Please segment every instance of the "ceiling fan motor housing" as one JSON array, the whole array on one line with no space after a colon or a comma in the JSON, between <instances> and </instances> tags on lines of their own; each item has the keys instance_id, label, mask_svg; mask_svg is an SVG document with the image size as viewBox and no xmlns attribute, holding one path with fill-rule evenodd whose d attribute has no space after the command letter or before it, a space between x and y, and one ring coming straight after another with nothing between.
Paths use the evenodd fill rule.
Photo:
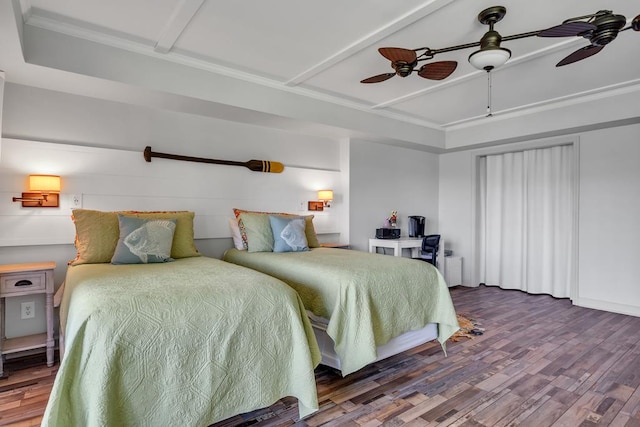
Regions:
<instances>
[{"instance_id":1,"label":"ceiling fan motor housing","mask_svg":"<svg viewBox=\"0 0 640 427\"><path fill-rule=\"evenodd\" d=\"M398 75L402 77L406 77L410 75L413 71L414 67L417 65L417 61L412 63L408 63L404 61L397 61L392 64L392 65Z\"/></svg>"},{"instance_id":2,"label":"ceiling fan motor housing","mask_svg":"<svg viewBox=\"0 0 640 427\"><path fill-rule=\"evenodd\" d=\"M502 40L502 36L498 32L494 30L490 30L484 34L481 40L481 50L494 49L500 48L500 44Z\"/></svg>"},{"instance_id":3,"label":"ceiling fan motor housing","mask_svg":"<svg viewBox=\"0 0 640 427\"><path fill-rule=\"evenodd\" d=\"M589 39L593 45L603 46L609 43L615 39L619 32L624 26L626 24L626 20L625 16L621 15L608 14L596 18L593 23L597 27L593 32Z\"/></svg>"}]
</instances>

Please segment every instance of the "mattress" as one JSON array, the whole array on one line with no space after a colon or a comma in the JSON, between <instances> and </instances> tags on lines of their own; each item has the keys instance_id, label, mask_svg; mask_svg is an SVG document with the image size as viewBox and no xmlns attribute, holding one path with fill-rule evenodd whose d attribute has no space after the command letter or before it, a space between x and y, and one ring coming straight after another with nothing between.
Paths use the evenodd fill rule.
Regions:
<instances>
[{"instance_id":1,"label":"mattress","mask_svg":"<svg viewBox=\"0 0 640 427\"><path fill-rule=\"evenodd\" d=\"M436 340L438 336L438 328L436 323L430 323L421 329L407 332L399 336L393 338L386 343L376 348L377 359L371 362L382 360L423 344L430 341ZM335 351L335 344L333 340L327 333L327 328L329 320L318 316L307 310L307 315L309 316L321 355L321 359L320 363L338 370L342 371L342 364L338 355Z\"/></svg>"}]
</instances>

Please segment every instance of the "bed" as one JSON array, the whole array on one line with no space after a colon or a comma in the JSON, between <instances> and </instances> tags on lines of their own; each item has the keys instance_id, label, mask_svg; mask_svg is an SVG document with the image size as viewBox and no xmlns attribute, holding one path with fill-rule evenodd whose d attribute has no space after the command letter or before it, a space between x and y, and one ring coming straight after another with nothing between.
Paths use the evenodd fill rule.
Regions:
<instances>
[{"instance_id":1,"label":"bed","mask_svg":"<svg viewBox=\"0 0 640 427\"><path fill-rule=\"evenodd\" d=\"M416 260L342 249L316 247L297 252L253 252L235 248L227 250L223 257L225 261L260 271L282 280L298 292L311 319L322 354L322 363L340 370L344 376L356 371L373 362L393 355L429 341L436 339L444 346L447 339L459 328L455 312L446 283L437 269L428 263Z\"/></svg>"},{"instance_id":2,"label":"bed","mask_svg":"<svg viewBox=\"0 0 640 427\"><path fill-rule=\"evenodd\" d=\"M114 264L101 261L95 240L91 246L93 253L82 252L67 270L60 306L60 329L64 339L64 353L42 421L42 426L146 426L169 425L205 426L232 416L269 406L284 396L297 397L301 419L318 409L314 370L321 360L318 346L301 300L295 291L281 281L258 272L194 253L184 253L185 257L152 264ZM84 239L81 223L79 211L75 219L80 241ZM113 219L108 215L96 222L102 226ZM101 232L104 241L106 230L94 228L91 233Z\"/></svg>"}]
</instances>

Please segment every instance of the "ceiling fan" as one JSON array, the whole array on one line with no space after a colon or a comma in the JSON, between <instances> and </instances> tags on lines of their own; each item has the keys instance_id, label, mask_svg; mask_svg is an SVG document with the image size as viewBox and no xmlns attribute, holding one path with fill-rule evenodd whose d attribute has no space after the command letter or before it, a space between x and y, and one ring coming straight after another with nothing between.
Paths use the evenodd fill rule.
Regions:
<instances>
[{"instance_id":1,"label":"ceiling fan","mask_svg":"<svg viewBox=\"0 0 640 427\"><path fill-rule=\"evenodd\" d=\"M494 29L494 25L506 15L506 8L502 6L492 6L479 13L478 18L479 22L489 26L489 31L485 33L480 41L438 49L423 47L415 49L388 47L378 48L380 54L390 61L394 72L380 74L364 79L360 83L377 83L385 81L396 75L406 77L415 72L421 77L433 80L442 80L451 75L457 67L457 61L439 61L427 63L417 69L419 62L431 60L438 54L480 46L480 49L469 55L469 61L474 67L488 72L495 68L504 64L511 56L511 51L500 46L501 42L536 36L541 37L583 37L589 40L590 44L573 52L558 63L557 67L567 65L587 58L599 52L621 32L630 29L640 32L640 15L636 16L628 27L624 28L626 21L626 17L607 10L602 10L595 13L565 20L562 24L550 28L503 37Z\"/></svg>"}]
</instances>

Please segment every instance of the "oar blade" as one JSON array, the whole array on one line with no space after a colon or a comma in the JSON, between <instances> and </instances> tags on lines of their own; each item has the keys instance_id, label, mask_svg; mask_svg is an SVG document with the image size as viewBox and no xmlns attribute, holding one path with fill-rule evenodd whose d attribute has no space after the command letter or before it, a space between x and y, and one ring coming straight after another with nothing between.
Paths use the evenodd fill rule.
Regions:
<instances>
[{"instance_id":1,"label":"oar blade","mask_svg":"<svg viewBox=\"0 0 640 427\"><path fill-rule=\"evenodd\" d=\"M279 173L283 172L284 168L284 164L283 164L279 162L271 161L266 162L269 163L269 172L274 173Z\"/></svg>"},{"instance_id":2,"label":"oar blade","mask_svg":"<svg viewBox=\"0 0 640 427\"><path fill-rule=\"evenodd\" d=\"M261 172L274 173L281 173L284 169L284 165L280 162L260 160L251 160L245 163L245 165L248 168L253 171Z\"/></svg>"}]
</instances>

